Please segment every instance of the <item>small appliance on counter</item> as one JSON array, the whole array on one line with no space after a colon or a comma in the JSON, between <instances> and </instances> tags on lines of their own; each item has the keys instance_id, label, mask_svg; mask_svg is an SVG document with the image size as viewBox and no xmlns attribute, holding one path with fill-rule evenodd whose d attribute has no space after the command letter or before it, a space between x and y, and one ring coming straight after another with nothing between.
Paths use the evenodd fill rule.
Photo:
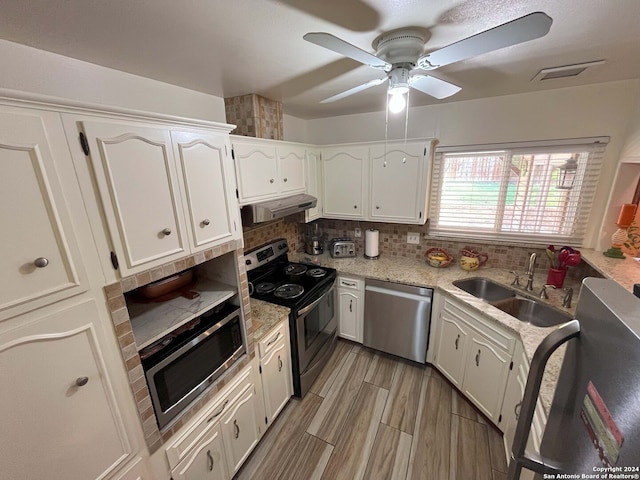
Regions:
<instances>
[{"instance_id":1,"label":"small appliance on counter","mask_svg":"<svg viewBox=\"0 0 640 480\"><path fill-rule=\"evenodd\" d=\"M344 258L355 257L355 250L356 252L355 243L349 238L333 238L330 243L329 253L332 258Z\"/></svg>"},{"instance_id":2,"label":"small appliance on counter","mask_svg":"<svg viewBox=\"0 0 640 480\"><path fill-rule=\"evenodd\" d=\"M318 255L322 254L324 250L323 241L324 234L320 233L319 227L317 223L307 226L307 231L305 237L305 253L312 255Z\"/></svg>"}]
</instances>

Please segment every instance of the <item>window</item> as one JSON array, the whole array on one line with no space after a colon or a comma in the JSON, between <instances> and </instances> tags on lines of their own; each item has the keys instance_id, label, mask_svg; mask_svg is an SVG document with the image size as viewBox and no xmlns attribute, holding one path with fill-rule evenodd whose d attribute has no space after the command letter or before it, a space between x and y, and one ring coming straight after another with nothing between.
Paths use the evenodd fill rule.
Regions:
<instances>
[{"instance_id":1,"label":"window","mask_svg":"<svg viewBox=\"0 0 640 480\"><path fill-rule=\"evenodd\" d=\"M582 141L559 141L545 144L540 142L478 147L442 147L437 149L434 163L430 217L430 234L437 235L529 242L580 244L584 236L601 166L603 153L608 137Z\"/></svg>"}]
</instances>

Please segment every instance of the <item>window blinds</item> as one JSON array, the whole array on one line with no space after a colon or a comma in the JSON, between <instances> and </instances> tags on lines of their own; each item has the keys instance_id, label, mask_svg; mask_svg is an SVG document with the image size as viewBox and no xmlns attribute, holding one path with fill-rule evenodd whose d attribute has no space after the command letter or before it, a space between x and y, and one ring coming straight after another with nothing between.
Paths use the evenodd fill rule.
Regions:
<instances>
[{"instance_id":1,"label":"window blinds","mask_svg":"<svg viewBox=\"0 0 640 480\"><path fill-rule=\"evenodd\" d=\"M528 242L559 243L579 245L584 237L608 137L575 141L538 142L472 147L442 147L436 150L433 171L430 210L430 233L435 235ZM575 180L571 189L558 188L559 168L570 158L577 160Z\"/></svg>"}]
</instances>

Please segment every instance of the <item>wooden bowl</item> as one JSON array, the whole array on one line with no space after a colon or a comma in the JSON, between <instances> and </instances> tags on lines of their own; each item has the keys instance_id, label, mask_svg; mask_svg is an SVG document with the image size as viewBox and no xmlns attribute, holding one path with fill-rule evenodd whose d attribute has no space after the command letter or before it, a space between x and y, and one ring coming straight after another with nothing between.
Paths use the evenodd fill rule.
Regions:
<instances>
[{"instance_id":1,"label":"wooden bowl","mask_svg":"<svg viewBox=\"0 0 640 480\"><path fill-rule=\"evenodd\" d=\"M427 250L425 253L426 260L429 265L435 268L443 268L448 267L453 260L453 256L448 253L444 248L435 247Z\"/></svg>"}]
</instances>

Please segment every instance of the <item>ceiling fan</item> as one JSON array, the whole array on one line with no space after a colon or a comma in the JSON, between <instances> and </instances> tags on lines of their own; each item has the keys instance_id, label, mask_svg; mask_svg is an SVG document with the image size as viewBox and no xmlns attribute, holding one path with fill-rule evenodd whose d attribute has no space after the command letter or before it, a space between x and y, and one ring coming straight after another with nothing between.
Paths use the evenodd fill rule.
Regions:
<instances>
[{"instance_id":1,"label":"ceiling fan","mask_svg":"<svg viewBox=\"0 0 640 480\"><path fill-rule=\"evenodd\" d=\"M446 98L459 92L461 87L425 73L428 71L482 54L542 37L548 33L553 20L543 12L535 12L477 34L432 52L423 54L427 34L417 28L407 28L395 30L381 35L374 43L375 55L367 52L331 34L322 32L307 33L303 36L305 40L353 59L366 65L386 72L386 77L375 79L323 100L319 103L328 103L336 101L381 84L388 80L389 108L392 112L402 111L407 103L403 95L413 88L438 99Z\"/></svg>"}]
</instances>

